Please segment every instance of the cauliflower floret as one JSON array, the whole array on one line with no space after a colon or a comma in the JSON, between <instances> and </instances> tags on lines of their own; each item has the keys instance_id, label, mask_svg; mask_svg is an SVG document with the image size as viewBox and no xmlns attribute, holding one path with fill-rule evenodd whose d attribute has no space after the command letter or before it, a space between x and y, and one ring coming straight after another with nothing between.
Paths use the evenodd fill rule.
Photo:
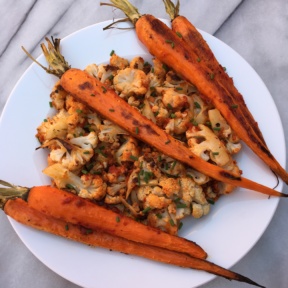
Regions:
<instances>
[{"instance_id":1,"label":"cauliflower floret","mask_svg":"<svg viewBox=\"0 0 288 288\"><path fill-rule=\"evenodd\" d=\"M108 168L108 173L106 173L105 178L110 183L118 183L124 181L126 177L127 168L124 166L119 166L113 165Z\"/></svg>"},{"instance_id":2,"label":"cauliflower floret","mask_svg":"<svg viewBox=\"0 0 288 288\"><path fill-rule=\"evenodd\" d=\"M200 125L191 127L187 130L186 135L190 149L192 152L206 161L210 159L214 162L221 167L225 166L226 164L230 162L231 158L224 145L219 139L209 128L204 125L200 124Z\"/></svg>"},{"instance_id":3,"label":"cauliflower floret","mask_svg":"<svg viewBox=\"0 0 288 288\"><path fill-rule=\"evenodd\" d=\"M100 125L99 130L100 128L100 131L98 135L100 141L105 142L111 143L118 142L119 140L119 135L128 135L128 133L115 124L107 120L104 120L103 123L105 125Z\"/></svg>"},{"instance_id":4,"label":"cauliflower floret","mask_svg":"<svg viewBox=\"0 0 288 288\"><path fill-rule=\"evenodd\" d=\"M94 77L99 79L98 76L99 70L99 66L96 64L91 64L87 66L86 67L84 70L86 72L90 75Z\"/></svg>"},{"instance_id":5,"label":"cauliflower floret","mask_svg":"<svg viewBox=\"0 0 288 288\"><path fill-rule=\"evenodd\" d=\"M95 113L90 113L92 114L87 114L87 120L89 125L90 125L89 127L90 131L99 131L100 128L99 128L101 124L101 118Z\"/></svg>"},{"instance_id":6,"label":"cauliflower floret","mask_svg":"<svg viewBox=\"0 0 288 288\"><path fill-rule=\"evenodd\" d=\"M188 176L192 178L195 182L196 183L199 185L203 185L207 183L210 179L210 177L202 173L199 172L199 171L189 168L191 169L186 169L186 172Z\"/></svg>"},{"instance_id":7,"label":"cauliflower floret","mask_svg":"<svg viewBox=\"0 0 288 288\"><path fill-rule=\"evenodd\" d=\"M156 177L157 178L161 177L161 172L157 164L158 161L157 156L152 153L146 153L148 154L144 154L144 156L139 157L138 162L139 163L140 163L141 172L140 179L144 180L147 183L152 177ZM151 176L151 177L148 176L152 175Z\"/></svg>"},{"instance_id":8,"label":"cauliflower floret","mask_svg":"<svg viewBox=\"0 0 288 288\"><path fill-rule=\"evenodd\" d=\"M159 185L162 189L163 194L165 194L167 198L174 199L172 198L176 198L180 196L180 184L178 180L179 179L164 177L166 176L162 176L159 180Z\"/></svg>"},{"instance_id":9,"label":"cauliflower floret","mask_svg":"<svg viewBox=\"0 0 288 288\"><path fill-rule=\"evenodd\" d=\"M143 186L145 187L154 186L158 184L158 180L154 177L160 174L161 175L160 171L157 168L153 159L151 157L151 162L144 161L142 156L133 164L137 167L136 168L132 170L131 174L129 176L127 181L127 185L126 198L129 196L133 189L137 186Z\"/></svg>"},{"instance_id":10,"label":"cauliflower floret","mask_svg":"<svg viewBox=\"0 0 288 288\"><path fill-rule=\"evenodd\" d=\"M121 204L122 202L122 197L120 196L112 196L108 194L105 197L104 202L109 205L114 205Z\"/></svg>"},{"instance_id":11,"label":"cauliflower floret","mask_svg":"<svg viewBox=\"0 0 288 288\"><path fill-rule=\"evenodd\" d=\"M178 214L181 212L180 217L186 215L191 211L187 208L191 206L192 206L192 216L195 218L199 218L209 213L210 207L210 205L207 200L205 196L205 194L201 186L197 185L191 178L187 177L183 177L180 181L181 185L182 200L183 200L185 204L189 204L183 211L179 211Z\"/></svg>"},{"instance_id":12,"label":"cauliflower floret","mask_svg":"<svg viewBox=\"0 0 288 288\"><path fill-rule=\"evenodd\" d=\"M198 94L193 94L190 100L190 96L189 98L189 103L193 102L193 105L190 107L193 107L193 122L194 122L198 124L205 124L208 120L208 111L211 107L206 103L203 100Z\"/></svg>"},{"instance_id":13,"label":"cauliflower floret","mask_svg":"<svg viewBox=\"0 0 288 288\"><path fill-rule=\"evenodd\" d=\"M151 193L153 189L157 189L158 191L159 187L157 186L153 187L148 185L145 185L138 187L136 190L137 197L139 201L144 202L147 196Z\"/></svg>"},{"instance_id":14,"label":"cauliflower floret","mask_svg":"<svg viewBox=\"0 0 288 288\"><path fill-rule=\"evenodd\" d=\"M99 175L85 174L81 176L81 180L84 186L80 190L78 194L81 197L96 200L101 200L106 194L107 185Z\"/></svg>"},{"instance_id":15,"label":"cauliflower floret","mask_svg":"<svg viewBox=\"0 0 288 288\"><path fill-rule=\"evenodd\" d=\"M76 137L70 140L69 142L87 151L90 151L90 149L94 149L97 145L98 143L98 139L96 133L92 131L88 135L84 136Z\"/></svg>"},{"instance_id":16,"label":"cauliflower floret","mask_svg":"<svg viewBox=\"0 0 288 288\"><path fill-rule=\"evenodd\" d=\"M196 202L200 204L205 204L207 203L202 187L196 184L191 178L187 177L183 177L180 179L181 187L182 198L185 203L189 203Z\"/></svg>"},{"instance_id":17,"label":"cauliflower floret","mask_svg":"<svg viewBox=\"0 0 288 288\"><path fill-rule=\"evenodd\" d=\"M231 142L228 140L226 144L226 147L230 154L236 154L241 150L242 146L240 142L239 143L235 143Z\"/></svg>"},{"instance_id":18,"label":"cauliflower floret","mask_svg":"<svg viewBox=\"0 0 288 288\"><path fill-rule=\"evenodd\" d=\"M155 89L157 90L157 92L162 94L162 101L165 107L166 107L169 109L174 109L179 110L185 107L185 108L189 108L190 104L189 104L187 95L183 94L181 94L175 91L174 88L165 88L159 87Z\"/></svg>"},{"instance_id":19,"label":"cauliflower floret","mask_svg":"<svg viewBox=\"0 0 288 288\"><path fill-rule=\"evenodd\" d=\"M98 79L101 82L108 85L111 85L114 77L117 73L118 69L118 67L110 65L107 65L101 64L98 66L95 64L94 64L87 66L85 69L86 72L91 75Z\"/></svg>"},{"instance_id":20,"label":"cauliflower floret","mask_svg":"<svg viewBox=\"0 0 288 288\"><path fill-rule=\"evenodd\" d=\"M146 75L143 71L135 69L127 68L123 70L120 70L116 76L114 77L113 82L115 88L119 93L120 91L120 97L126 97L132 95L143 95L147 92L149 83L148 79Z\"/></svg>"},{"instance_id":21,"label":"cauliflower floret","mask_svg":"<svg viewBox=\"0 0 288 288\"><path fill-rule=\"evenodd\" d=\"M154 98L157 94L156 87L158 87L162 85L163 80L159 79L154 73L151 72L147 74L147 78L149 83L149 88L148 86L147 92L145 96L146 99L150 98L148 97L152 97Z\"/></svg>"},{"instance_id":22,"label":"cauliflower floret","mask_svg":"<svg viewBox=\"0 0 288 288\"><path fill-rule=\"evenodd\" d=\"M92 157L95 154L93 149L97 146L98 140L95 132L90 132L87 136L83 136L71 139L69 142L59 139L52 139L44 143L43 148L48 146L51 150L49 156L49 161L53 163L57 162L62 164L66 168L71 171L77 171L83 167Z\"/></svg>"},{"instance_id":23,"label":"cauliflower floret","mask_svg":"<svg viewBox=\"0 0 288 288\"><path fill-rule=\"evenodd\" d=\"M158 196L154 194L153 195L153 191L152 193L148 194L146 198L145 199L144 204L144 208L148 208L148 207L152 209L162 209L166 207L173 202L171 201L173 200L167 198L163 196Z\"/></svg>"},{"instance_id":24,"label":"cauliflower floret","mask_svg":"<svg viewBox=\"0 0 288 288\"><path fill-rule=\"evenodd\" d=\"M150 64L143 59L143 58L139 56L140 57L137 57L133 58L130 62L130 68L134 69L138 69L143 71L146 75L151 69L151 64Z\"/></svg>"},{"instance_id":25,"label":"cauliflower floret","mask_svg":"<svg viewBox=\"0 0 288 288\"><path fill-rule=\"evenodd\" d=\"M174 134L178 135L184 133L189 125L191 119L193 115L191 111L189 110L185 110L183 113L179 112L171 113L170 116L171 118L168 123L165 127L165 131L169 134Z\"/></svg>"},{"instance_id":26,"label":"cauliflower floret","mask_svg":"<svg viewBox=\"0 0 288 288\"><path fill-rule=\"evenodd\" d=\"M121 182L119 183L115 183L110 186L107 187L107 194L111 196L111 197L115 197L118 194L122 195L125 192L126 184L125 182Z\"/></svg>"},{"instance_id":27,"label":"cauliflower floret","mask_svg":"<svg viewBox=\"0 0 288 288\"><path fill-rule=\"evenodd\" d=\"M87 122L87 114L91 114L91 112L87 107L86 105L75 100L71 95L67 95L65 105L67 111L69 115L67 118L68 131L67 136L68 140L76 136L74 135L83 135L84 132L85 134L84 126Z\"/></svg>"},{"instance_id":28,"label":"cauliflower floret","mask_svg":"<svg viewBox=\"0 0 288 288\"><path fill-rule=\"evenodd\" d=\"M51 94L50 93L50 97L52 100L52 105L55 109L60 110L64 108L65 106L65 100L68 93L66 92L60 84L60 81L58 81L53 88Z\"/></svg>"},{"instance_id":29,"label":"cauliflower floret","mask_svg":"<svg viewBox=\"0 0 288 288\"><path fill-rule=\"evenodd\" d=\"M200 218L208 214L210 210L210 206L209 204L203 205L196 203L192 203L192 216L195 218Z\"/></svg>"},{"instance_id":30,"label":"cauliflower floret","mask_svg":"<svg viewBox=\"0 0 288 288\"><path fill-rule=\"evenodd\" d=\"M43 170L43 173L52 178L54 182L59 189L72 188L80 197L87 198L95 200L101 200L105 195L107 186L99 175L95 175L87 174L80 177L70 171L59 163L49 166Z\"/></svg>"},{"instance_id":31,"label":"cauliflower floret","mask_svg":"<svg viewBox=\"0 0 288 288\"><path fill-rule=\"evenodd\" d=\"M166 78L164 82L164 86L168 88L168 87L173 88L179 92L186 94L190 85L179 76L174 71L170 70L166 75Z\"/></svg>"},{"instance_id":32,"label":"cauliflower floret","mask_svg":"<svg viewBox=\"0 0 288 288\"><path fill-rule=\"evenodd\" d=\"M227 139L232 132L231 128L230 127L220 113L218 109L212 109L208 111L209 122L210 121L212 128L218 128L214 130L214 132L217 136L221 138L222 137ZM218 135L222 135L220 136Z\"/></svg>"},{"instance_id":33,"label":"cauliflower floret","mask_svg":"<svg viewBox=\"0 0 288 288\"><path fill-rule=\"evenodd\" d=\"M156 115L156 124L161 127L164 126L166 126L169 120L169 113L167 109L160 107L155 105L155 106L152 107L152 113L153 111Z\"/></svg>"},{"instance_id":34,"label":"cauliflower floret","mask_svg":"<svg viewBox=\"0 0 288 288\"><path fill-rule=\"evenodd\" d=\"M162 191L161 187L157 186L141 186L136 191L138 199L142 202L142 205L144 209L162 209L166 207L168 207L168 205L172 203L171 199L166 198Z\"/></svg>"},{"instance_id":35,"label":"cauliflower floret","mask_svg":"<svg viewBox=\"0 0 288 288\"><path fill-rule=\"evenodd\" d=\"M68 123L67 119L69 118L69 115L66 110L62 109L61 109L56 115L51 118L48 118L43 121L41 125L37 128L37 132L36 136L39 140L41 144L42 143L49 140L54 138L65 139L68 131Z\"/></svg>"},{"instance_id":36,"label":"cauliflower floret","mask_svg":"<svg viewBox=\"0 0 288 288\"><path fill-rule=\"evenodd\" d=\"M165 209L157 210L149 212L147 219L147 222L149 226L155 227L173 235L176 235L178 230L178 224L176 218L174 217L169 213L167 208Z\"/></svg>"},{"instance_id":37,"label":"cauliflower floret","mask_svg":"<svg viewBox=\"0 0 288 288\"><path fill-rule=\"evenodd\" d=\"M156 123L156 119L151 107L150 104L146 98L143 102L143 104L144 104L142 108L141 113L143 115L147 118L151 120L152 122Z\"/></svg>"},{"instance_id":38,"label":"cauliflower floret","mask_svg":"<svg viewBox=\"0 0 288 288\"><path fill-rule=\"evenodd\" d=\"M113 53L110 58L110 65L114 66L120 69L123 69L129 66L129 63L127 59L123 58L118 56L117 54Z\"/></svg>"},{"instance_id":39,"label":"cauliflower floret","mask_svg":"<svg viewBox=\"0 0 288 288\"><path fill-rule=\"evenodd\" d=\"M165 76L167 72L167 67L160 61L156 58L155 58L151 61L153 61L153 72L157 78L163 81L165 78Z\"/></svg>"},{"instance_id":40,"label":"cauliflower floret","mask_svg":"<svg viewBox=\"0 0 288 288\"><path fill-rule=\"evenodd\" d=\"M127 141L122 144L115 154L117 161L120 165L123 162L130 161L128 162L133 162L138 159L139 154L139 150L138 148L136 139L132 137L128 137Z\"/></svg>"},{"instance_id":41,"label":"cauliflower floret","mask_svg":"<svg viewBox=\"0 0 288 288\"><path fill-rule=\"evenodd\" d=\"M161 171L162 172L167 175L178 176L183 175L181 174L185 173L185 166L180 162L170 157L164 156L166 155L161 155L161 156L158 161L159 161L159 167Z\"/></svg>"},{"instance_id":42,"label":"cauliflower floret","mask_svg":"<svg viewBox=\"0 0 288 288\"><path fill-rule=\"evenodd\" d=\"M135 187L140 184L140 180L141 181L139 176L140 176L139 172L140 170L141 169L137 168L133 170L132 171L127 180L127 185L126 196L126 200L132 192Z\"/></svg>"},{"instance_id":43,"label":"cauliflower floret","mask_svg":"<svg viewBox=\"0 0 288 288\"><path fill-rule=\"evenodd\" d=\"M231 154L235 154L239 152L241 149L241 145L239 137L237 136L220 113L218 109L212 109L208 111L208 113L209 119L212 127L214 128L214 132L220 139L224 139L226 143L226 147Z\"/></svg>"}]
</instances>

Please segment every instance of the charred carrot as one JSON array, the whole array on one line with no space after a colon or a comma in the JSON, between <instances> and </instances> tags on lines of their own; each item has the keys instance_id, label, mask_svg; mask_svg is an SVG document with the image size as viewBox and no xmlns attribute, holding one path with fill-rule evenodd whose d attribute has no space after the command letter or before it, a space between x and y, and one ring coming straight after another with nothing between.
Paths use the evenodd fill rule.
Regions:
<instances>
[{"instance_id":1,"label":"charred carrot","mask_svg":"<svg viewBox=\"0 0 288 288\"><path fill-rule=\"evenodd\" d=\"M7 202L4 208L5 213L18 222L33 228L85 244L95 247L99 247L132 255L143 257L151 260L182 267L205 271L228 279L243 282L260 287L264 287L246 277L226 269L207 261L189 256L185 254L171 251L164 249L130 241L120 237L114 236L99 230L92 230L82 226L74 225L47 215L34 209L29 207L28 203L21 199L15 199Z\"/></svg>"},{"instance_id":2,"label":"charred carrot","mask_svg":"<svg viewBox=\"0 0 288 288\"><path fill-rule=\"evenodd\" d=\"M236 111L240 118L244 120L243 123L252 134L256 134L260 141L265 145L265 141L257 123L247 107L243 97L234 85L233 80L226 72L224 67L219 63L214 54L200 32L197 29L185 16L179 15L180 4L179 0L177 0L176 6L171 0L163 0L167 12L171 19L172 29L176 34L188 44L190 49L194 51L198 57L198 61L203 61L209 70L210 75L214 75L214 80L218 82L223 88L227 90L227 94L231 96L237 105L233 107L238 109Z\"/></svg>"},{"instance_id":3,"label":"charred carrot","mask_svg":"<svg viewBox=\"0 0 288 288\"><path fill-rule=\"evenodd\" d=\"M204 62L198 61L198 57L196 53L190 49L188 45L173 31L163 22L151 15L140 15L137 9L126 0L111 0L113 6L122 10L135 26L138 38L144 45L152 55L171 68L189 82L194 84L207 101L212 103L221 113L233 130L237 133L238 137L244 141L257 156L261 159L277 174L282 178L284 182L288 184L288 174L258 137L253 137L243 124L243 120L238 119L237 114L237 109L233 108L236 103L232 98L227 95L226 89L216 81L214 80L214 76L207 67Z\"/></svg>"},{"instance_id":4,"label":"charred carrot","mask_svg":"<svg viewBox=\"0 0 288 288\"><path fill-rule=\"evenodd\" d=\"M234 174L215 165L211 164L194 154L185 146L136 110L116 94L115 91L107 87L103 91L103 83L81 70L72 68L65 72L60 79L60 83L64 90L70 94L76 99L84 103L93 110L95 110L107 119L115 123L135 137L142 141L147 143L165 154L190 166L202 173L222 182L241 187L253 190L269 195L287 197L288 195L284 194L252 181Z\"/></svg>"},{"instance_id":5,"label":"charred carrot","mask_svg":"<svg viewBox=\"0 0 288 288\"><path fill-rule=\"evenodd\" d=\"M31 188L23 188L22 193L15 198L27 198L27 202L30 207L44 214L71 224L79 225L94 230L100 230L112 235L124 238L133 241L149 245L160 247L171 250L188 254L195 257L203 259L207 257L207 253L198 245L192 241L176 236L167 233L155 228L150 227L138 222L131 218L98 205L69 192L64 191L50 186L35 186ZM6 190L8 195L11 191L19 186L14 186Z\"/></svg>"}]
</instances>

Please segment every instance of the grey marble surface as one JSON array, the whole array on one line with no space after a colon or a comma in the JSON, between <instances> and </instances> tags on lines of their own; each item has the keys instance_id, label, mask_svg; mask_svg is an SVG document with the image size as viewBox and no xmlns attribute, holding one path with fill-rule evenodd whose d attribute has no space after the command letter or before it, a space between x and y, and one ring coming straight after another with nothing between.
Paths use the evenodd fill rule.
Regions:
<instances>
[{"instance_id":1,"label":"grey marble surface","mask_svg":"<svg viewBox=\"0 0 288 288\"><path fill-rule=\"evenodd\" d=\"M288 115L287 111L288 101L288 0L217 0L181 0L181 14L186 16L199 28L214 35L232 47L249 62L264 81L272 96L280 113L284 128L286 143L288 135ZM86 26L105 20L120 17L122 13L106 8L100 8L99 1L85 0L66 0L56 1L42 0L8 1L0 0L0 94L0 114L10 93L22 74L32 62L24 54L20 48L23 44L35 57L40 54L39 45L45 36L53 36L62 38L71 33ZM287 221L288 217L287 200L282 199L276 212L267 230L247 255L231 269L250 277L267 287L288 288L288 236ZM52 287L65 288L74 288L79 287L62 278L43 265L24 245L14 231L3 212L0 213L0 287L7 288L48 288ZM153 5L153 15L167 19L161 1L141 0L133 2L142 13L150 12ZM248 287L247 285L217 278L201 288ZM287 185L283 192L288 193Z\"/></svg>"}]
</instances>

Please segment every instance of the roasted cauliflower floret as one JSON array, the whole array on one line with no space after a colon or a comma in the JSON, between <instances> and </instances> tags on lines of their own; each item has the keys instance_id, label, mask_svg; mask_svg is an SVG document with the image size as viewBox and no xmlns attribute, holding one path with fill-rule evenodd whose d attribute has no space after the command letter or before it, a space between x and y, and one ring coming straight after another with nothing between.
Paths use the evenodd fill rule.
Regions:
<instances>
[{"instance_id":1,"label":"roasted cauliflower floret","mask_svg":"<svg viewBox=\"0 0 288 288\"><path fill-rule=\"evenodd\" d=\"M115 154L117 161L120 164L127 161L132 162L133 162L136 160L138 160L139 155L139 151L136 139L132 137L128 137L127 141L122 144Z\"/></svg>"},{"instance_id":2,"label":"roasted cauliflower floret","mask_svg":"<svg viewBox=\"0 0 288 288\"><path fill-rule=\"evenodd\" d=\"M121 57L114 53L113 52L110 58L110 65L117 67L119 69L123 69L129 66L129 61L126 59Z\"/></svg>"},{"instance_id":3,"label":"roasted cauliflower floret","mask_svg":"<svg viewBox=\"0 0 288 288\"><path fill-rule=\"evenodd\" d=\"M230 162L231 158L224 145L214 133L209 128L204 125L200 124L200 125L191 127L187 130L186 135L188 141L188 145L191 151L195 154L200 157L207 162L210 158L214 162L221 167L225 166L226 164Z\"/></svg>"},{"instance_id":4,"label":"roasted cauliflower floret","mask_svg":"<svg viewBox=\"0 0 288 288\"><path fill-rule=\"evenodd\" d=\"M153 122L156 123L156 119L154 114L152 110L152 108L148 100L146 99L144 99L143 104L143 106L141 110L141 114L145 116L145 117L149 119Z\"/></svg>"},{"instance_id":5,"label":"roasted cauliflower floret","mask_svg":"<svg viewBox=\"0 0 288 288\"><path fill-rule=\"evenodd\" d=\"M50 97L52 101L52 105L55 109L60 110L64 108L65 108L65 102L67 94L68 94L63 88L60 84L60 81L58 81L53 88L52 93L51 91Z\"/></svg>"},{"instance_id":6,"label":"roasted cauliflower floret","mask_svg":"<svg viewBox=\"0 0 288 288\"><path fill-rule=\"evenodd\" d=\"M67 138L72 138L76 135L82 135L85 131L83 127L85 124L87 120L87 114L91 114L91 112L87 107L86 105L75 100L71 95L67 95L65 105L66 105L66 109L69 115L69 116L66 121L67 121L68 127L68 133Z\"/></svg>"},{"instance_id":7,"label":"roasted cauliflower floret","mask_svg":"<svg viewBox=\"0 0 288 288\"><path fill-rule=\"evenodd\" d=\"M103 181L103 180L99 175L95 175L87 174L80 177L58 163L50 166L43 170L43 173L52 178L56 186L60 189L71 189L75 191L81 197L96 200L101 200L105 196L106 192L107 185Z\"/></svg>"},{"instance_id":8,"label":"roasted cauliflower floret","mask_svg":"<svg viewBox=\"0 0 288 288\"><path fill-rule=\"evenodd\" d=\"M166 78L163 84L163 86L168 88L172 88L179 92L180 93L187 94L190 86L189 83L184 80L178 75L173 71L171 70L166 74Z\"/></svg>"},{"instance_id":9,"label":"roasted cauliflower floret","mask_svg":"<svg viewBox=\"0 0 288 288\"><path fill-rule=\"evenodd\" d=\"M150 64L143 59L143 58L139 56L134 58L130 61L130 68L134 69L138 69L143 71L145 74L149 73L149 72L151 69L151 64Z\"/></svg>"},{"instance_id":10,"label":"roasted cauliflower floret","mask_svg":"<svg viewBox=\"0 0 288 288\"><path fill-rule=\"evenodd\" d=\"M166 155L161 155L158 160L159 164L158 164L160 171L166 175L179 176L185 174L185 166L180 162L170 157L164 156Z\"/></svg>"},{"instance_id":11,"label":"roasted cauliflower floret","mask_svg":"<svg viewBox=\"0 0 288 288\"><path fill-rule=\"evenodd\" d=\"M94 154L94 148L97 146L98 140L95 132L91 132L86 136L82 136L71 139L69 142L57 138L49 140L42 145L43 148L48 147L51 149L48 162L53 163L60 163L66 168L71 171L76 171L80 169L91 159Z\"/></svg>"},{"instance_id":12,"label":"roasted cauliflower floret","mask_svg":"<svg viewBox=\"0 0 288 288\"><path fill-rule=\"evenodd\" d=\"M87 114L87 119L89 127L90 132L91 131L95 131L100 132L101 118L100 116L95 113L89 113L91 114Z\"/></svg>"},{"instance_id":13,"label":"roasted cauliflower floret","mask_svg":"<svg viewBox=\"0 0 288 288\"><path fill-rule=\"evenodd\" d=\"M237 136L220 113L218 109L212 109L208 111L209 120L213 129L214 132L219 138L224 140L226 144L226 147L231 154L235 154L239 152L241 149L241 145L239 137Z\"/></svg>"},{"instance_id":14,"label":"roasted cauliflower floret","mask_svg":"<svg viewBox=\"0 0 288 288\"><path fill-rule=\"evenodd\" d=\"M204 174L199 172L199 171L189 168L190 169L186 169L186 173L188 177L191 177L194 181L196 183L199 185L203 185L207 183L210 179L210 177Z\"/></svg>"},{"instance_id":15,"label":"roasted cauliflower floret","mask_svg":"<svg viewBox=\"0 0 288 288\"><path fill-rule=\"evenodd\" d=\"M48 141L54 138L65 139L68 132L68 121L69 115L67 111L63 109L61 109L56 115L51 118L48 118L43 121L41 125L37 128L37 132L36 136L40 142L41 143Z\"/></svg>"},{"instance_id":16,"label":"roasted cauliflower floret","mask_svg":"<svg viewBox=\"0 0 288 288\"><path fill-rule=\"evenodd\" d=\"M197 203L192 203L192 216L195 218L200 218L208 214L210 210L210 208L209 204L202 205Z\"/></svg>"},{"instance_id":17,"label":"roasted cauliflower floret","mask_svg":"<svg viewBox=\"0 0 288 288\"><path fill-rule=\"evenodd\" d=\"M120 166L112 165L108 168L108 172L105 175L105 180L110 183L119 183L123 181L125 181L127 170L128 169L124 166L122 165Z\"/></svg>"},{"instance_id":18,"label":"roasted cauliflower floret","mask_svg":"<svg viewBox=\"0 0 288 288\"><path fill-rule=\"evenodd\" d=\"M181 186L182 198L185 204L186 203L191 203L192 210L191 213L194 218L199 218L203 216L208 214L210 210L210 204L208 203L203 190L202 187L195 183L192 179L187 177L183 177L180 181L181 181ZM186 211L183 211L183 218L185 214L184 212Z\"/></svg>"},{"instance_id":19,"label":"roasted cauliflower floret","mask_svg":"<svg viewBox=\"0 0 288 288\"><path fill-rule=\"evenodd\" d=\"M119 140L119 136L122 135L128 135L128 133L118 126L107 120L104 120L102 125L99 126L100 131L98 135L100 141L105 142L111 143L118 142Z\"/></svg>"},{"instance_id":20,"label":"roasted cauliflower floret","mask_svg":"<svg viewBox=\"0 0 288 288\"><path fill-rule=\"evenodd\" d=\"M178 111L174 113L172 113L170 114L170 118L168 123L165 127L165 131L169 134L173 134L178 135L186 132L187 128L188 127L193 115L191 111L192 110L186 110L183 112Z\"/></svg>"},{"instance_id":21,"label":"roasted cauliflower floret","mask_svg":"<svg viewBox=\"0 0 288 288\"><path fill-rule=\"evenodd\" d=\"M148 79L145 73L141 70L127 68L123 70L120 70L116 76L114 77L113 82L115 89L119 92L121 97L126 97L132 95L144 95L147 91L149 83Z\"/></svg>"},{"instance_id":22,"label":"roasted cauliflower floret","mask_svg":"<svg viewBox=\"0 0 288 288\"><path fill-rule=\"evenodd\" d=\"M125 182L121 182L119 183L115 183L110 186L107 187L107 194L111 196L111 197L115 197L118 194L123 195L126 190L126 184Z\"/></svg>"},{"instance_id":23,"label":"roasted cauliflower floret","mask_svg":"<svg viewBox=\"0 0 288 288\"><path fill-rule=\"evenodd\" d=\"M153 64L153 74L155 74L155 75L160 81L164 81L166 73L167 73L167 68L161 61L156 58L154 58L153 60L152 58Z\"/></svg>"},{"instance_id":24,"label":"roasted cauliflower floret","mask_svg":"<svg viewBox=\"0 0 288 288\"><path fill-rule=\"evenodd\" d=\"M162 94L162 101L165 107L168 109L180 110L185 107L185 108L189 108L190 105L189 104L187 95L178 93L174 88L162 88L158 87L160 88L156 88L157 92Z\"/></svg>"},{"instance_id":25,"label":"roasted cauliflower floret","mask_svg":"<svg viewBox=\"0 0 288 288\"><path fill-rule=\"evenodd\" d=\"M167 197L162 196L158 196L152 193L150 193L146 198L144 204L144 208L146 208L161 209L166 207L173 201L170 199L165 198Z\"/></svg>"},{"instance_id":26,"label":"roasted cauliflower floret","mask_svg":"<svg viewBox=\"0 0 288 288\"><path fill-rule=\"evenodd\" d=\"M167 196L166 197L171 199L176 198L180 196L180 184L178 180L178 179L162 176L159 180L159 185L162 189L163 194Z\"/></svg>"},{"instance_id":27,"label":"roasted cauliflower floret","mask_svg":"<svg viewBox=\"0 0 288 288\"><path fill-rule=\"evenodd\" d=\"M152 112L155 113L156 117L156 124L161 127L166 126L169 121L169 113L167 109L156 105L152 107Z\"/></svg>"},{"instance_id":28,"label":"roasted cauliflower floret","mask_svg":"<svg viewBox=\"0 0 288 288\"><path fill-rule=\"evenodd\" d=\"M206 124L208 121L209 120L208 115L208 110L211 109L210 105L209 105L206 103L204 101L198 94L194 93L193 95L192 93L191 100L189 97L189 102L193 101L193 122L197 124Z\"/></svg>"},{"instance_id":29,"label":"roasted cauliflower floret","mask_svg":"<svg viewBox=\"0 0 288 288\"><path fill-rule=\"evenodd\" d=\"M178 225L177 221L174 216L169 213L168 208L165 209L157 210L150 211L147 218L147 222L149 226L155 227L167 232L168 233L174 235L176 235L178 230Z\"/></svg>"},{"instance_id":30,"label":"roasted cauliflower floret","mask_svg":"<svg viewBox=\"0 0 288 288\"><path fill-rule=\"evenodd\" d=\"M107 65L101 64L98 66L95 64L91 64L86 67L85 70L87 73L96 78L107 85L111 85L112 81L114 77L117 73L118 69L118 67L110 65Z\"/></svg>"}]
</instances>

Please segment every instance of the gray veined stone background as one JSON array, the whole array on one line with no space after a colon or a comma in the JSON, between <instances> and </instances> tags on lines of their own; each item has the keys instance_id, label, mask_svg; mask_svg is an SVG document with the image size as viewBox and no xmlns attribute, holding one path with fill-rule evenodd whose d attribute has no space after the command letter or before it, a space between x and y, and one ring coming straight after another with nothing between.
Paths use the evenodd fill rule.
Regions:
<instances>
[{"instance_id":1,"label":"gray veined stone background","mask_svg":"<svg viewBox=\"0 0 288 288\"><path fill-rule=\"evenodd\" d=\"M199 28L219 38L234 49L249 62L264 81L274 100L278 109L284 126L286 141L288 136L288 17L288 0L181 0L181 12ZM122 13L108 9L100 9L99 1L85 0L63 0L59 1L37 0L14 0L8 1L0 0L0 103L0 114L7 99L14 86L31 62L19 47L23 44L33 55L37 56L41 53L39 45L47 35L62 38L71 33L86 26L105 20L121 17ZM287 221L288 217L287 200L282 199L274 217L266 231L259 241L245 257L231 269L271 287L283 288L288 286L288 236ZM37 259L30 252L19 239L4 214L0 211L0 287L7 288L49 288L53 287L62 288L74 288L79 287L62 278L47 268ZM149 7L153 7L153 14L158 17L167 18L161 1L148 0L142 1L132 1L142 13L149 12ZM217 278L201 288L249 287L248 285ZM270 111L263 111L268 117ZM283 192L288 193L287 186Z\"/></svg>"}]
</instances>

